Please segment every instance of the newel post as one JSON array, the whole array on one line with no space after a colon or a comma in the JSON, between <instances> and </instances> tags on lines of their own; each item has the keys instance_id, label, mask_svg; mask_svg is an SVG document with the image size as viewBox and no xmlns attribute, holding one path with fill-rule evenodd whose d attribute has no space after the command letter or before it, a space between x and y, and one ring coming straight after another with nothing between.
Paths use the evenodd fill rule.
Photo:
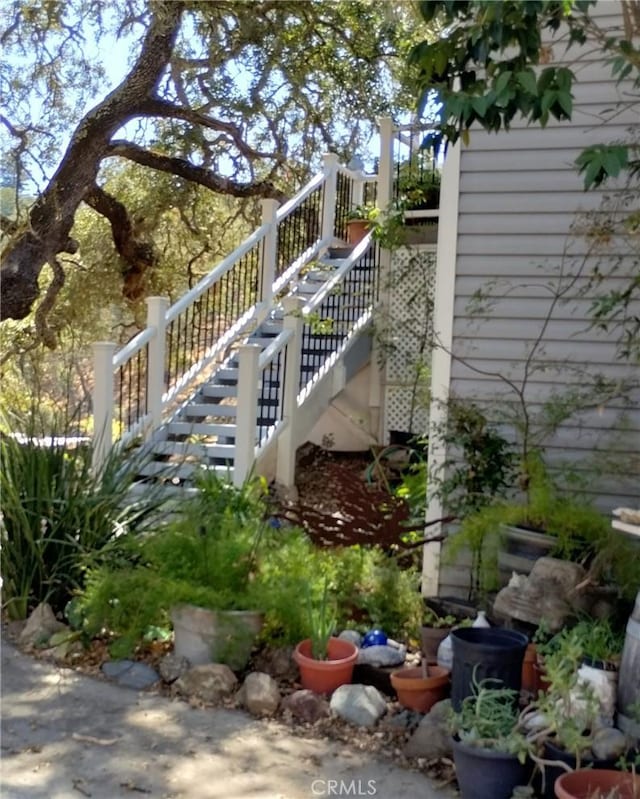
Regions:
<instances>
[{"instance_id":1,"label":"newel post","mask_svg":"<svg viewBox=\"0 0 640 799\"><path fill-rule=\"evenodd\" d=\"M323 157L323 171L325 178L325 183L323 207L321 238L328 243L332 243L334 236L336 206L337 188L338 156L334 153L326 153Z\"/></svg>"},{"instance_id":2,"label":"newel post","mask_svg":"<svg viewBox=\"0 0 640 799\"><path fill-rule=\"evenodd\" d=\"M273 284L275 280L276 272L277 246L278 232L276 215L279 207L278 201L273 199L262 199L262 225L268 224L269 228L262 243L262 266L259 302L263 303L267 309L271 306L273 294Z\"/></svg>"},{"instance_id":3,"label":"newel post","mask_svg":"<svg viewBox=\"0 0 640 799\"><path fill-rule=\"evenodd\" d=\"M147 305L147 327L156 329L154 335L149 343L147 371L147 412L150 418L150 423L147 427L147 438L151 435L154 429L158 427L162 421L163 397L166 389L165 378L166 319L166 312L169 306L168 298L160 297L150 297L146 299Z\"/></svg>"},{"instance_id":4,"label":"newel post","mask_svg":"<svg viewBox=\"0 0 640 799\"><path fill-rule=\"evenodd\" d=\"M238 352L239 369L238 374L238 399L236 421L236 437L233 481L235 486L241 486L249 475L254 464L255 452L258 403L259 358L262 348L257 344L247 344L239 347Z\"/></svg>"},{"instance_id":5,"label":"newel post","mask_svg":"<svg viewBox=\"0 0 640 799\"><path fill-rule=\"evenodd\" d=\"M113 359L117 345L112 342L95 342L93 346L94 374L94 382L92 398L93 410L93 438L92 467L94 472L98 472L106 460L112 446L112 429L114 402L114 380Z\"/></svg>"},{"instance_id":6,"label":"newel post","mask_svg":"<svg viewBox=\"0 0 640 799\"><path fill-rule=\"evenodd\" d=\"M377 197L377 204L384 215L392 199L393 173L394 126L391 118L384 117L378 120L380 135L380 154L378 170Z\"/></svg>"},{"instance_id":7,"label":"newel post","mask_svg":"<svg viewBox=\"0 0 640 799\"><path fill-rule=\"evenodd\" d=\"M276 480L282 485L288 488L295 485L295 470L297 439L297 417L298 405L297 401L300 382L303 321L302 315L303 301L298 297L285 297L283 303L285 316L283 322L284 329L292 331L293 335L287 345L285 364L283 398L283 413L284 429L277 442L277 455Z\"/></svg>"}]
</instances>

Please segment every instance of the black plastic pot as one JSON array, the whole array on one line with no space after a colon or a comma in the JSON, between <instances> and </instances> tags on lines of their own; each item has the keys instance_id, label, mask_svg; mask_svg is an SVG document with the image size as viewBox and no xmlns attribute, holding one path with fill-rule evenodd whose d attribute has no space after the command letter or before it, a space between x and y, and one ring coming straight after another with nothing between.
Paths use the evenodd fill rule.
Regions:
<instances>
[{"instance_id":1,"label":"black plastic pot","mask_svg":"<svg viewBox=\"0 0 640 799\"><path fill-rule=\"evenodd\" d=\"M527 784L532 770L531 763L521 764L515 755L499 751L475 747L453 738L453 750L456 775L462 799L510 799L514 786Z\"/></svg>"},{"instance_id":2,"label":"black plastic pot","mask_svg":"<svg viewBox=\"0 0 640 799\"><path fill-rule=\"evenodd\" d=\"M452 686L452 706L455 711L459 711L464 698L473 694L473 681L479 682L488 678L500 681L502 686L495 682L491 687L504 687L514 689L518 694L521 688L522 666L526 648L529 642L527 636L518 632L501 628L461 628L451 632L453 651Z\"/></svg>"}]
</instances>

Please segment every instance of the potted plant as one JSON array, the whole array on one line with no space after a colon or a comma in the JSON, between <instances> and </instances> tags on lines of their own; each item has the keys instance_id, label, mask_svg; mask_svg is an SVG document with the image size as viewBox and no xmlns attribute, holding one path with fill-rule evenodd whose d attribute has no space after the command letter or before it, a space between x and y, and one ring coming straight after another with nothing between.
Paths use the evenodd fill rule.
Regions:
<instances>
[{"instance_id":1,"label":"potted plant","mask_svg":"<svg viewBox=\"0 0 640 799\"><path fill-rule=\"evenodd\" d=\"M406 708L422 713L427 713L435 703L445 698L449 690L450 670L435 664L429 664L424 659L420 667L402 668L391 673L390 678L392 687L396 692L400 703Z\"/></svg>"},{"instance_id":2,"label":"potted plant","mask_svg":"<svg viewBox=\"0 0 640 799\"><path fill-rule=\"evenodd\" d=\"M428 664L437 661L437 654L439 645L449 634L457 621L456 617L450 614L439 615L432 607L427 606L421 628L421 647L423 658Z\"/></svg>"},{"instance_id":3,"label":"potted plant","mask_svg":"<svg viewBox=\"0 0 640 799\"><path fill-rule=\"evenodd\" d=\"M581 678L579 671L585 652L589 647L590 629L596 630L594 637L603 639L596 629L602 623L592 620L563 630L538 647L544 659L547 690L538 694L531 713L526 716L525 723L535 722L531 731L530 740L537 748L536 760L542 768L542 795L547 799L553 799L555 780L566 771L573 771L585 766L594 769L613 769L616 761L596 758L592 750L594 735L601 711L600 702L591 683Z\"/></svg>"},{"instance_id":4,"label":"potted plant","mask_svg":"<svg viewBox=\"0 0 640 799\"><path fill-rule=\"evenodd\" d=\"M591 769L581 769L559 776L554 785L556 799L640 799L640 778L633 773L604 769L595 771Z\"/></svg>"},{"instance_id":5,"label":"potted plant","mask_svg":"<svg viewBox=\"0 0 640 799\"><path fill-rule=\"evenodd\" d=\"M330 694L339 686L351 682L353 671L358 654L358 648L351 642L334 636L336 621L335 608L329 596L329 582L326 578L319 603L314 603L310 590L307 591L307 606L310 636L295 647L293 657L300 670L301 682L304 688L323 694Z\"/></svg>"},{"instance_id":6,"label":"potted plant","mask_svg":"<svg viewBox=\"0 0 640 799\"><path fill-rule=\"evenodd\" d=\"M351 245L357 245L375 225L379 214L379 209L372 205L366 204L357 206L348 212L346 219L347 233L347 242Z\"/></svg>"},{"instance_id":7,"label":"potted plant","mask_svg":"<svg viewBox=\"0 0 640 799\"><path fill-rule=\"evenodd\" d=\"M79 600L88 633L108 630L113 637L113 653L121 657L130 655L149 627L169 627L169 618L173 621L176 654L185 655L194 666L208 662L225 662L236 670L243 668L262 625L263 613L269 598L260 580L260 568L265 549L265 538L270 534L264 519L263 486L261 481L251 480L237 488L208 471L198 477L196 494L184 501L168 523L158 525L144 537L135 539L117 561L90 571L86 590Z\"/></svg>"},{"instance_id":8,"label":"potted plant","mask_svg":"<svg viewBox=\"0 0 640 799\"><path fill-rule=\"evenodd\" d=\"M530 747L517 710L517 692L501 686L489 678L478 682L474 682L473 693L464 699L460 710L453 715L452 722L454 761L462 799L509 799L515 786L527 783L532 769L528 756Z\"/></svg>"}]
</instances>

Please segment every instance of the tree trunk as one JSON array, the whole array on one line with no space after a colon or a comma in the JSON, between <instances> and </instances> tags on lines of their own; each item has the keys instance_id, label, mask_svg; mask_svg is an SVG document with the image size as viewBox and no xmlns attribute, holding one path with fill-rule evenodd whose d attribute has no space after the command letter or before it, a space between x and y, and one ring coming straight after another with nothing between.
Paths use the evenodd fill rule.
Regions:
<instances>
[{"instance_id":1,"label":"tree trunk","mask_svg":"<svg viewBox=\"0 0 640 799\"><path fill-rule=\"evenodd\" d=\"M39 293L38 278L45 264L66 248L77 208L95 184L102 159L115 132L137 113L139 105L152 95L171 56L183 9L183 3L170 1L157 5L138 60L121 84L83 118L73 134L70 143L57 171L31 211L28 226L11 240L3 253L1 271L0 318L22 319L28 315Z\"/></svg>"}]
</instances>

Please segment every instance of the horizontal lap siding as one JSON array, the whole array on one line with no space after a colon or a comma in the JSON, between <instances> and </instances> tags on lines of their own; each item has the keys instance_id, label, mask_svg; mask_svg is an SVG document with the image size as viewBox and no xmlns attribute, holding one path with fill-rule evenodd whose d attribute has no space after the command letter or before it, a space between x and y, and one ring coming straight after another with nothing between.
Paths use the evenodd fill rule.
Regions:
<instances>
[{"instance_id":1,"label":"horizontal lap siding","mask_svg":"<svg viewBox=\"0 0 640 799\"><path fill-rule=\"evenodd\" d=\"M573 165L583 147L627 137L626 123L639 121L627 111L608 124L598 124L597 113L613 106L623 90L608 78L608 66L591 62L573 67L579 79L572 122L554 123L543 130L517 122L509 132L495 135L474 130L469 147L462 147L461 158L452 373L451 388L456 395L484 403L493 417L500 419L500 398L505 396L505 383L490 373L519 377L529 344L537 336L549 305L542 285L552 280L568 247L572 255L565 257L565 268L575 268L587 250L587 243L569 235L577 213L597 209L604 192L586 191ZM589 485L594 499L605 512L621 504L640 506L640 394L635 390L628 399L610 398L604 406L580 413L563 425L548 443L548 461L556 466L571 461L577 473L585 473L599 460L605 473ZM585 296L557 305L544 338L544 358L549 364L548 371L534 373L528 390L533 414L539 412L544 399L570 385L584 385L585 378L575 377L572 366L619 381L638 379L638 369L615 359L615 342L589 324L592 297ZM444 569L441 575L441 594L463 592L458 569ZM470 303L478 290L486 290L494 300L483 319L471 314ZM629 256L611 286L621 288L637 266ZM625 465L624 475L609 467L607 461ZM614 23L613 4L607 3L608 22ZM602 16L604 3L598 4L598 13ZM566 370L556 364L567 360Z\"/></svg>"}]
</instances>

